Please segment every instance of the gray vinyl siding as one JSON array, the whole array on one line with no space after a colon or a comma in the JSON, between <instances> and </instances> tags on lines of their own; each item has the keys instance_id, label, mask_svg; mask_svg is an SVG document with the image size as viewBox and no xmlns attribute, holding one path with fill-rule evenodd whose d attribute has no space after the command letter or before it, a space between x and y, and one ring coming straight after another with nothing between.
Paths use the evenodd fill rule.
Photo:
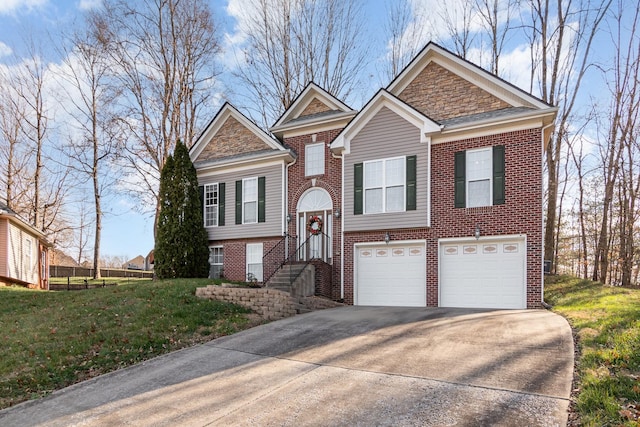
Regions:
<instances>
[{"instance_id":1,"label":"gray vinyl siding","mask_svg":"<svg viewBox=\"0 0 640 427\"><path fill-rule=\"evenodd\" d=\"M382 108L350 142L350 154L345 155L343 216L345 232L404 228L427 227L427 194L429 179L427 175L428 167L428 144L420 142L420 130L387 108ZM374 160L411 155L416 155L417 164L416 171L416 210L412 211L389 213L354 215L354 164Z\"/></svg>"},{"instance_id":2,"label":"gray vinyl siding","mask_svg":"<svg viewBox=\"0 0 640 427\"><path fill-rule=\"evenodd\" d=\"M265 166L228 173L223 172L198 178L199 185L203 185L215 183L225 183L225 226L206 227L210 240L219 240L249 238L277 236L282 235L283 220L282 205L282 191L283 187L282 178L283 164ZM265 223L235 224L235 181L247 178L260 177L265 176Z\"/></svg>"}]
</instances>

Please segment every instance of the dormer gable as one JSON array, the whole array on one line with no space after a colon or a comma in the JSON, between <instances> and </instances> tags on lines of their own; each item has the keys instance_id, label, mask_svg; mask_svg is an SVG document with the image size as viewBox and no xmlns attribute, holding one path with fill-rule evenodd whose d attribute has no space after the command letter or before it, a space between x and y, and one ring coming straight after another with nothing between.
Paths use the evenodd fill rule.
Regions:
<instances>
[{"instance_id":1,"label":"dormer gable","mask_svg":"<svg viewBox=\"0 0 640 427\"><path fill-rule=\"evenodd\" d=\"M283 152L287 151L280 143L260 128L227 101L221 108L191 148L190 155L193 162L213 161L262 153Z\"/></svg>"},{"instance_id":2,"label":"dormer gable","mask_svg":"<svg viewBox=\"0 0 640 427\"><path fill-rule=\"evenodd\" d=\"M530 111L549 110L551 106L494 75L430 41L424 48L386 88L389 92L429 117L440 122L459 117L475 115L514 108L532 110Z\"/></svg>"},{"instance_id":3,"label":"dormer gable","mask_svg":"<svg viewBox=\"0 0 640 427\"><path fill-rule=\"evenodd\" d=\"M420 142L425 143L430 141L431 136L440 132L442 125L431 119L385 90L381 89L363 108L360 112L336 138L331 145L331 150L337 153L341 152L350 153L350 144L352 139L384 108L390 110L408 122L412 124L420 130Z\"/></svg>"},{"instance_id":4,"label":"dormer gable","mask_svg":"<svg viewBox=\"0 0 640 427\"><path fill-rule=\"evenodd\" d=\"M311 81L307 86L283 114L270 129L278 138L282 139L287 136L294 134L298 135L307 133L311 133L333 127L334 128L343 127L357 112L352 109L341 101Z\"/></svg>"}]
</instances>

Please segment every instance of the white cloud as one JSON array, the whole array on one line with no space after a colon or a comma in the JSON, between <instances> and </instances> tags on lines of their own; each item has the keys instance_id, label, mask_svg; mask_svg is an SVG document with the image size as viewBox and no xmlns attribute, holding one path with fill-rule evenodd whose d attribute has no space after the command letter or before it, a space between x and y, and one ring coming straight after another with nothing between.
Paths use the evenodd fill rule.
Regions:
<instances>
[{"instance_id":1,"label":"white cloud","mask_svg":"<svg viewBox=\"0 0 640 427\"><path fill-rule=\"evenodd\" d=\"M0 3L0 15L10 15L22 10L25 9L28 11L32 10L32 9L41 7L47 4L49 0L2 0Z\"/></svg>"},{"instance_id":2,"label":"white cloud","mask_svg":"<svg viewBox=\"0 0 640 427\"><path fill-rule=\"evenodd\" d=\"M14 52L13 51L9 46L4 43L0 41L0 58L8 56L12 54Z\"/></svg>"},{"instance_id":3,"label":"white cloud","mask_svg":"<svg viewBox=\"0 0 640 427\"><path fill-rule=\"evenodd\" d=\"M80 0L77 7L81 10L84 11L91 10L100 7L102 3L102 0Z\"/></svg>"}]
</instances>

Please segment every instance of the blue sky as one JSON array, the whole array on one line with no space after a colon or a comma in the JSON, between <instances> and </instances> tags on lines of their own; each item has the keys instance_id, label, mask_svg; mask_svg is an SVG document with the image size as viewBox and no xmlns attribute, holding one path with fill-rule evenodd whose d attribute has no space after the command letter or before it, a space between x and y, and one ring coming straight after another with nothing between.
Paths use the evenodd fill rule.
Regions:
<instances>
[{"instance_id":1,"label":"blue sky","mask_svg":"<svg viewBox=\"0 0 640 427\"><path fill-rule=\"evenodd\" d=\"M21 44L32 35L35 40L52 40L52 46L61 33L72 28L76 22L81 20L83 12L99 5L101 0L0 0L0 65L11 65L16 59L12 52L19 54ZM135 212L135 201L117 193L108 200L110 208L104 218L101 249L103 254L130 258L148 253L153 247L153 217ZM363 76L363 91L346 101L353 108L360 108L379 87L387 84L378 68L384 55L387 44L384 35L385 12L389 2L395 0L361 0L371 48L369 68ZM247 0L211 0L215 18L223 33L222 41L228 53L242 40L242 34L238 31ZM511 37L502 56L503 69L500 76L526 90L530 73L530 59L525 40ZM438 25L436 9L443 4L442 0L408 0L414 11L422 12L424 21L419 23L419 27L430 29L430 34L423 34L420 45L432 38L447 46L447 42L441 40L444 25ZM583 98L596 97L605 85L593 69L584 87ZM47 60L55 63L61 61L55 50L43 47L43 53ZM595 52L602 59L610 54L610 49L596 47ZM467 0L452 0L445 2L460 8L465 7ZM471 53L470 57L476 64L483 53ZM229 68L228 56L222 55L220 60ZM89 203L92 199L88 193L86 198ZM607 38L602 35L598 43Z\"/></svg>"},{"instance_id":2,"label":"blue sky","mask_svg":"<svg viewBox=\"0 0 640 427\"><path fill-rule=\"evenodd\" d=\"M52 39L52 46L56 38L73 27L75 23L82 20L82 13L100 4L100 0L0 0L0 64L10 65L17 61L16 56L20 55L22 45L31 38L38 41ZM129 259L141 254L146 255L153 247L153 217L149 214L140 214L135 208L135 201L117 194L108 198L103 205L108 205L103 220L103 236L101 240L101 251L102 255L119 256ZM225 34L223 42L227 44L234 42L237 21L232 14L241 13L242 0L211 0L215 18ZM377 2L368 2L369 23L381 22L380 11L384 8ZM55 63L59 62L61 57L53 50L45 47L42 52L46 60ZM91 192L74 198L84 198L90 206L92 202Z\"/></svg>"}]
</instances>

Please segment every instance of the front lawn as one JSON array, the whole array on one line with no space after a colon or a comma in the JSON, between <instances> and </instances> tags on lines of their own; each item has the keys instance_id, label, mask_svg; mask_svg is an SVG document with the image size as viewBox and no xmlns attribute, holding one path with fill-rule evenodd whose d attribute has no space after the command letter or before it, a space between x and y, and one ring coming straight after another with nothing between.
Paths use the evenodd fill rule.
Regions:
<instances>
[{"instance_id":1,"label":"front lawn","mask_svg":"<svg viewBox=\"0 0 640 427\"><path fill-rule=\"evenodd\" d=\"M252 326L247 309L231 304L196 298L195 289L213 282L206 279L184 279L179 280L133 283L110 287L78 291L45 292L12 287L0 289L0 331L2 338L0 349L0 409L26 400L40 397L56 389L172 351L236 332Z\"/></svg>"},{"instance_id":2,"label":"front lawn","mask_svg":"<svg viewBox=\"0 0 640 427\"><path fill-rule=\"evenodd\" d=\"M580 356L577 361L577 385L578 389L576 407L580 420L580 425L589 426L638 426L640 409L640 290L605 286L599 283L566 276L548 277L545 286L545 300L553 306L553 310L567 318L576 333Z\"/></svg>"}]
</instances>

